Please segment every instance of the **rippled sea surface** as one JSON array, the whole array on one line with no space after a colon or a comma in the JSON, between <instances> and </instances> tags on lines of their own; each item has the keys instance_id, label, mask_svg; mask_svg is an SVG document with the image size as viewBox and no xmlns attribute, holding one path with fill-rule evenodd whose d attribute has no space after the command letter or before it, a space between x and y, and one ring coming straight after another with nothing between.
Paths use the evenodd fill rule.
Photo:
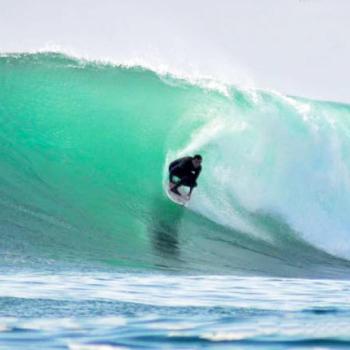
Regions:
<instances>
[{"instance_id":1,"label":"rippled sea surface","mask_svg":"<svg viewBox=\"0 0 350 350\"><path fill-rule=\"evenodd\" d=\"M135 349L165 348L170 349L233 349L292 349L296 348L327 349L348 349L350 345L350 282L346 281L223 276L188 276L153 274L117 273L24 273L1 274L0 281L0 349L80 349L84 350Z\"/></svg>"}]
</instances>

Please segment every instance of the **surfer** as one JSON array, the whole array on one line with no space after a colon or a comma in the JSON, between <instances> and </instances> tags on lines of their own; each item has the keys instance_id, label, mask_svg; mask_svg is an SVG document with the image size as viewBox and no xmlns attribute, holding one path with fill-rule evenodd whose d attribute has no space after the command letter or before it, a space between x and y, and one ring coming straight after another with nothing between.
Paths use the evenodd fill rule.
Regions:
<instances>
[{"instance_id":1,"label":"surfer","mask_svg":"<svg viewBox=\"0 0 350 350\"><path fill-rule=\"evenodd\" d=\"M201 168L202 159L201 155L198 154L192 157L189 156L178 159L170 163L169 168L169 186L171 191L177 195L182 195L177 189L181 186L185 186L190 187L190 191L188 197L190 198L192 191L197 185L196 181L201 171L202 167ZM175 181L174 178L175 177L179 178L179 180Z\"/></svg>"}]
</instances>

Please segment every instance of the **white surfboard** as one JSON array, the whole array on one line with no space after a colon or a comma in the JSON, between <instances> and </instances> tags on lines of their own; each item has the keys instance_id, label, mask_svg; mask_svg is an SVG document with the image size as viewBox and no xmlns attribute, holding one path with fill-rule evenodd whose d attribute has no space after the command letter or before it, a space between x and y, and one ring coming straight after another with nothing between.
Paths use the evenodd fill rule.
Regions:
<instances>
[{"instance_id":1,"label":"white surfboard","mask_svg":"<svg viewBox=\"0 0 350 350\"><path fill-rule=\"evenodd\" d=\"M174 203L185 206L189 202L189 198L187 194L182 191L181 192L181 188L177 190L182 194L180 195L178 195L171 191L169 186L167 186L166 191L168 198L174 202Z\"/></svg>"}]
</instances>

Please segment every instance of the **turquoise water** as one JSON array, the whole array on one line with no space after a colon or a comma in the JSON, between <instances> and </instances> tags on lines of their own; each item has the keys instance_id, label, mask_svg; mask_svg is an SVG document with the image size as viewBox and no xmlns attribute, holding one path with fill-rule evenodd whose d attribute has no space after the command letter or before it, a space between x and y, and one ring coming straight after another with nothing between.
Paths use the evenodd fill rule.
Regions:
<instances>
[{"instance_id":1,"label":"turquoise water","mask_svg":"<svg viewBox=\"0 0 350 350\"><path fill-rule=\"evenodd\" d=\"M58 53L10 54L0 56L0 233L2 243L0 247L0 349L17 348L21 344L28 348L69 348L73 349L162 348L292 348L296 347L347 348L348 342L350 244L348 239L350 198L350 105L286 96L277 92L231 86L208 79L194 79L156 72L142 67L124 66L78 59ZM167 164L176 157L200 152L204 157L203 170L189 207L184 208L171 203L164 194Z\"/></svg>"}]
</instances>

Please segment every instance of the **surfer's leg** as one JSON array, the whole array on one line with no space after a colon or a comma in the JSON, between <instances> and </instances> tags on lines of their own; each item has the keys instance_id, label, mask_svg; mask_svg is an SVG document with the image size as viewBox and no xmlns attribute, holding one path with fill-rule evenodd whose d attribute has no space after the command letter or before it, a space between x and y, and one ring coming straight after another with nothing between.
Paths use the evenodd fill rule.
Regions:
<instances>
[{"instance_id":1,"label":"surfer's leg","mask_svg":"<svg viewBox=\"0 0 350 350\"><path fill-rule=\"evenodd\" d=\"M181 186L185 186L190 187L190 192L192 192L193 188L197 186L197 185L196 181L195 181L193 176L185 176L179 179L181 180L174 185L176 186L173 186L172 191L176 193L178 192L177 189Z\"/></svg>"},{"instance_id":2,"label":"surfer's leg","mask_svg":"<svg viewBox=\"0 0 350 350\"><path fill-rule=\"evenodd\" d=\"M178 195L180 195L180 193L178 191L178 187L182 185L181 180L183 177L183 175L179 169L169 167L169 186L171 191ZM174 177L179 178L179 180L178 181L174 179Z\"/></svg>"},{"instance_id":3,"label":"surfer's leg","mask_svg":"<svg viewBox=\"0 0 350 350\"><path fill-rule=\"evenodd\" d=\"M169 183L173 185L177 182L174 180L174 176L179 177L175 170L169 167Z\"/></svg>"},{"instance_id":4,"label":"surfer's leg","mask_svg":"<svg viewBox=\"0 0 350 350\"><path fill-rule=\"evenodd\" d=\"M182 184L181 177L180 180L176 182L175 181L171 182L172 186L171 184L171 191L172 191L177 194L181 194L178 191L178 186L179 188Z\"/></svg>"},{"instance_id":5,"label":"surfer's leg","mask_svg":"<svg viewBox=\"0 0 350 350\"><path fill-rule=\"evenodd\" d=\"M186 181L186 177L180 177L179 174L175 175L175 176L179 177L180 180L177 182L171 181L170 179L170 190L174 193L178 195L182 195L181 194L178 190L179 187L183 185L185 185Z\"/></svg>"}]
</instances>

